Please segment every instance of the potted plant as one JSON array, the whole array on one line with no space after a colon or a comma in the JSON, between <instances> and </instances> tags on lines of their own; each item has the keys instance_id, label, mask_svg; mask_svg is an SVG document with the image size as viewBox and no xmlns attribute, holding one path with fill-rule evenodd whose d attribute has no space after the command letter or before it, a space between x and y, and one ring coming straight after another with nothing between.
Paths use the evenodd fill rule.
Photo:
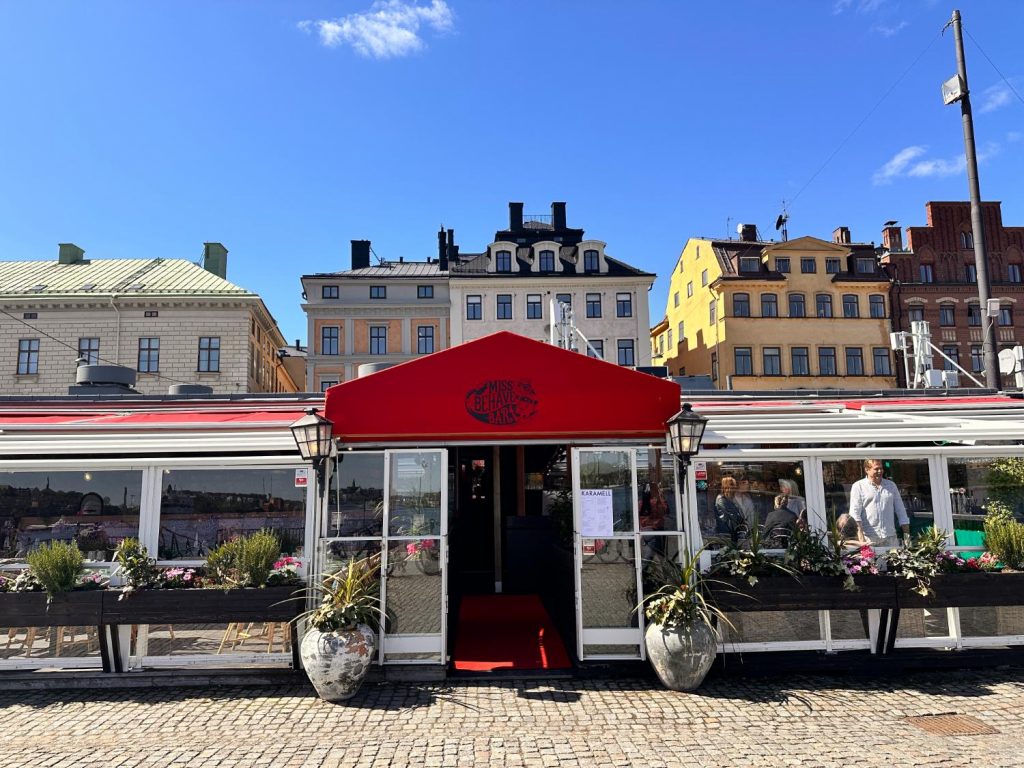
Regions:
<instances>
[{"instance_id":1,"label":"potted plant","mask_svg":"<svg viewBox=\"0 0 1024 768\"><path fill-rule=\"evenodd\" d=\"M74 543L54 541L42 545L27 554L28 569L12 579L5 578L0 603L0 625L9 627L28 626L96 626L100 624L101 591L105 581L98 574L86 572L83 555Z\"/></svg>"},{"instance_id":2,"label":"potted plant","mask_svg":"<svg viewBox=\"0 0 1024 768\"><path fill-rule=\"evenodd\" d=\"M367 673L376 653L378 628L382 617L379 598L380 556L376 555L362 559L351 559L336 572L325 575L313 591L320 604L300 616L307 626L299 649L304 668L319 696L328 702L342 702L354 696Z\"/></svg>"},{"instance_id":3,"label":"potted plant","mask_svg":"<svg viewBox=\"0 0 1024 768\"><path fill-rule=\"evenodd\" d=\"M674 565L662 559L647 571L651 577L655 570L660 571L662 586L643 600L641 604L647 623L644 639L648 658L661 683L671 690L680 691L695 690L702 683L716 656L718 638L713 624L720 622L731 627L731 623L723 611L707 598L710 579L700 570L699 563L703 549L692 555L687 551L682 552L682 565Z\"/></svg>"}]
</instances>

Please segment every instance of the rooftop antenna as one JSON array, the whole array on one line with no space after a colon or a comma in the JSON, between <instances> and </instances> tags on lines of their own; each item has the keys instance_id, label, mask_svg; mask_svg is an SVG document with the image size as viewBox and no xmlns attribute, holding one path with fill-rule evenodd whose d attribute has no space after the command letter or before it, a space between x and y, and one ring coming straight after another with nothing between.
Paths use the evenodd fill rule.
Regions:
<instances>
[{"instance_id":1,"label":"rooftop antenna","mask_svg":"<svg viewBox=\"0 0 1024 768\"><path fill-rule=\"evenodd\" d=\"M727 217L726 232L726 238L730 240L732 235L731 232L731 225L732 217Z\"/></svg>"},{"instance_id":2,"label":"rooftop antenna","mask_svg":"<svg viewBox=\"0 0 1024 768\"><path fill-rule=\"evenodd\" d=\"M784 199L782 202L782 212L778 217L775 225L776 231L781 230L782 241L784 242L788 240L788 231L787 224L789 217Z\"/></svg>"},{"instance_id":3,"label":"rooftop antenna","mask_svg":"<svg viewBox=\"0 0 1024 768\"><path fill-rule=\"evenodd\" d=\"M385 259L376 254L371 245L370 251L377 260L379 266L384 267L392 267L388 260Z\"/></svg>"}]
</instances>

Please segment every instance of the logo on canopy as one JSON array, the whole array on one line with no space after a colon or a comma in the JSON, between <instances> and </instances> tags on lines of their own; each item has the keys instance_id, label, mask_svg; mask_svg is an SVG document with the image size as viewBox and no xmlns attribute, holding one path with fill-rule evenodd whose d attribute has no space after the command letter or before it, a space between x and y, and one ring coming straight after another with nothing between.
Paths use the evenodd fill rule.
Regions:
<instances>
[{"instance_id":1,"label":"logo on canopy","mask_svg":"<svg viewBox=\"0 0 1024 768\"><path fill-rule=\"evenodd\" d=\"M537 396L530 381L496 379L487 381L467 393L465 402L467 412L479 421L493 425L513 425L531 417L536 413L538 404Z\"/></svg>"}]
</instances>

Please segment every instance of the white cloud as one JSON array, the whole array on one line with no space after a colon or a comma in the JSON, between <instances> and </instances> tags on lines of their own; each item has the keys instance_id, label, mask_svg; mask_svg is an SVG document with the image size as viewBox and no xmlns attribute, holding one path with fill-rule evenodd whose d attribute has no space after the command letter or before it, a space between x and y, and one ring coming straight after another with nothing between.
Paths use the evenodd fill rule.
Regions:
<instances>
[{"instance_id":1,"label":"white cloud","mask_svg":"<svg viewBox=\"0 0 1024 768\"><path fill-rule=\"evenodd\" d=\"M988 88L983 91L981 95L981 103L978 110L982 113L986 113L994 111L1010 103L1012 96L1011 89L1007 83L1002 82Z\"/></svg>"},{"instance_id":2,"label":"white cloud","mask_svg":"<svg viewBox=\"0 0 1024 768\"><path fill-rule=\"evenodd\" d=\"M903 177L920 178L939 178L964 173L966 166L966 159L964 153L951 158L928 158L918 160L928 151L926 146L911 146L902 150L875 172L872 179L874 184L881 185L890 183L895 179ZM996 143L989 143L976 154L979 163L985 162L999 153L1001 147Z\"/></svg>"},{"instance_id":3,"label":"white cloud","mask_svg":"<svg viewBox=\"0 0 1024 768\"><path fill-rule=\"evenodd\" d=\"M909 25L907 21L901 21L898 23L891 26L880 24L875 26L874 30L883 36L889 38L894 36Z\"/></svg>"},{"instance_id":4,"label":"white cloud","mask_svg":"<svg viewBox=\"0 0 1024 768\"><path fill-rule=\"evenodd\" d=\"M908 165L916 158L924 154L928 149L923 146L911 146L901 150L873 174L873 183L877 185L886 184L903 174Z\"/></svg>"},{"instance_id":5,"label":"white cloud","mask_svg":"<svg viewBox=\"0 0 1024 768\"><path fill-rule=\"evenodd\" d=\"M857 13L868 14L876 12L886 4L887 0L856 0L856 4L853 0L834 0L832 8L833 15L839 15L854 7Z\"/></svg>"},{"instance_id":6,"label":"white cloud","mask_svg":"<svg viewBox=\"0 0 1024 768\"><path fill-rule=\"evenodd\" d=\"M1009 131L1006 136L1006 142L1014 143L1021 140L1024 136L1021 132L1015 131Z\"/></svg>"},{"instance_id":7,"label":"white cloud","mask_svg":"<svg viewBox=\"0 0 1024 768\"><path fill-rule=\"evenodd\" d=\"M454 14L444 0L431 0L430 5L419 5L401 0L378 0L366 11L335 19L302 21L298 23L299 29L311 33L315 32L324 46L335 47L349 43L358 54L371 58L383 59L408 55L424 48L425 44L420 35L421 28L425 27L437 32L448 32L454 27Z\"/></svg>"}]
</instances>

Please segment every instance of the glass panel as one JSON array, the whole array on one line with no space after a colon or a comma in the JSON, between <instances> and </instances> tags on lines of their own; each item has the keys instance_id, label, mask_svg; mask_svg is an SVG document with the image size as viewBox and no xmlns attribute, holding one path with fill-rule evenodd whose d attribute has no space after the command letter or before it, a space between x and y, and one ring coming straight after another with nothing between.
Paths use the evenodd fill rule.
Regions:
<instances>
[{"instance_id":1,"label":"glass panel","mask_svg":"<svg viewBox=\"0 0 1024 768\"><path fill-rule=\"evenodd\" d=\"M868 620L869 614L867 610L844 610L840 611L830 611L829 615L833 640L869 640L869 631Z\"/></svg>"},{"instance_id":2,"label":"glass panel","mask_svg":"<svg viewBox=\"0 0 1024 768\"><path fill-rule=\"evenodd\" d=\"M441 576L438 557L440 542L439 538L426 538L415 541L389 542L386 585L387 634L435 634L441 632L441 607L442 603Z\"/></svg>"},{"instance_id":3,"label":"glass panel","mask_svg":"<svg viewBox=\"0 0 1024 768\"><path fill-rule=\"evenodd\" d=\"M142 473L134 470L96 471L0 472L0 559L23 559L27 552L48 541L76 541L88 560L110 561L113 549L122 538L138 536Z\"/></svg>"},{"instance_id":4,"label":"glass panel","mask_svg":"<svg viewBox=\"0 0 1024 768\"><path fill-rule=\"evenodd\" d=\"M0 659L21 662L46 660L46 666L60 666L59 659L93 659L98 668L101 664L97 626L65 626L63 627L0 627L0 637L5 638L0 648Z\"/></svg>"},{"instance_id":5,"label":"glass panel","mask_svg":"<svg viewBox=\"0 0 1024 768\"><path fill-rule=\"evenodd\" d=\"M384 488L384 453L370 453L346 452L340 455L332 479L331 491L326 514L327 534L331 536L381 536L383 532Z\"/></svg>"},{"instance_id":6,"label":"glass panel","mask_svg":"<svg viewBox=\"0 0 1024 768\"><path fill-rule=\"evenodd\" d=\"M1019 519L1024 519L1024 457L953 458L948 461L949 482L955 531L968 530L981 531L983 518L989 509L996 507L1009 511ZM964 540L964 544L975 543Z\"/></svg>"},{"instance_id":7,"label":"glass panel","mask_svg":"<svg viewBox=\"0 0 1024 768\"><path fill-rule=\"evenodd\" d=\"M391 454L389 493L390 507L389 536L417 536L440 533L441 509L441 490L443 479L441 475L441 455L438 451Z\"/></svg>"},{"instance_id":8,"label":"glass panel","mask_svg":"<svg viewBox=\"0 0 1024 768\"><path fill-rule=\"evenodd\" d=\"M903 638L946 637L950 634L947 618L947 609L943 608L933 609L904 609L900 611L896 637Z\"/></svg>"},{"instance_id":9,"label":"glass panel","mask_svg":"<svg viewBox=\"0 0 1024 768\"><path fill-rule=\"evenodd\" d=\"M638 626L638 614L634 610L637 603L636 576L634 561L635 547L632 539L614 539L603 542L612 545L608 550L609 554L587 554L587 539L584 539L581 580L582 588L582 618L584 628L617 628Z\"/></svg>"},{"instance_id":10,"label":"glass panel","mask_svg":"<svg viewBox=\"0 0 1024 768\"><path fill-rule=\"evenodd\" d=\"M720 548L724 540L740 541L754 524L777 533L806 520L806 498L802 462L760 462L708 461L707 466L707 480L696 480L698 517L703 537L710 548Z\"/></svg>"},{"instance_id":11,"label":"glass panel","mask_svg":"<svg viewBox=\"0 0 1024 768\"><path fill-rule=\"evenodd\" d=\"M718 625L727 650L730 643L809 641L821 639L821 629L818 611L745 611L727 613L733 625L733 630L723 624Z\"/></svg>"},{"instance_id":12,"label":"glass panel","mask_svg":"<svg viewBox=\"0 0 1024 768\"><path fill-rule=\"evenodd\" d=\"M232 622L224 624L159 624L149 625L145 637L145 655L150 657L163 656L200 655L209 656L213 662L218 655L231 654L248 655L270 653L291 654L291 626L286 622ZM137 657L143 638L139 625L133 625L131 632L131 654Z\"/></svg>"},{"instance_id":13,"label":"glass panel","mask_svg":"<svg viewBox=\"0 0 1024 768\"><path fill-rule=\"evenodd\" d=\"M674 457L660 448L637 449L637 469L639 521L641 531L656 530L677 531L682 529L683 524L676 508Z\"/></svg>"},{"instance_id":14,"label":"glass panel","mask_svg":"<svg viewBox=\"0 0 1024 768\"><path fill-rule=\"evenodd\" d=\"M680 552L680 537L675 535L641 536L641 571L644 597L651 594L661 587L665 582L665 575L667 571L677 573L681 563Z\"/></svg>"},{"instance_id":15,"label":"glass panel","mask_svg":"<svg viewBox=\"0 0 1024 768\"><path fill-rule=\"evenodd\" d=\"M630 451L581 451L579 454L580 490L607 489L612 490L612 501L613 529L616 533L633 531L632 477L629 457Z\"/></svg>"},{"instance_id":16,"label":"glass panel","mask_svg":"<svg viewBox=\"0 0 1024 768\"><path fill-rule=\"evenodd\" d=\"M1019 635L1024 635L1024 606L1000 606L998 607L959 608L961 631L963 637L977 637Z\"/></svg>"},{"instance_id":17,"label":"glass panel","mask_svg":"<svg viewBox=\"0 0 1024 768\"><path fill-rule=\"evenodd\" d=\"M864 500L858 513L872 529L866 532L872 544L881 544L882 539L890 534L895 537L900 529L898 512L900 503L905 508L910 524L912 536L933 525L934 518L927 459L888 459L883 456L876 459L829 461L823 462L827 520L834 521L851 539L857 536L857 525L851 513L851 498L856 485L857 499ZM882 483L877 486L866 476L868 462L881 462L883 473Z\"/></svg>"},{"instance_id":18,"label":"glass panel","mask_svg":"<svg viewBox=\"0 0 1024 768\"><path fill-rule=\"evenodd\" d=\"M323 574L332 573L340 569L350 560L361 560L374 555L379 556L382 552L382 546L380 540L340 540L322 539L319 543L319 555L320 569Z\"/></svg>"},{"instance_id":19,"label":"glass panel","mask_svg":"<svg viewBox=\"0 0 1024 768\"><path fill-rule=\"evenodd\" d=\"M158 555L160 560L193 559L205 557L212 548L235 536L247 534L262 529L270 529L279 536L284 554L301 556L304 539L306 488L295 486L295 469L231 469L210 470L163 470Z\"/></svg>"}]
</instances>

